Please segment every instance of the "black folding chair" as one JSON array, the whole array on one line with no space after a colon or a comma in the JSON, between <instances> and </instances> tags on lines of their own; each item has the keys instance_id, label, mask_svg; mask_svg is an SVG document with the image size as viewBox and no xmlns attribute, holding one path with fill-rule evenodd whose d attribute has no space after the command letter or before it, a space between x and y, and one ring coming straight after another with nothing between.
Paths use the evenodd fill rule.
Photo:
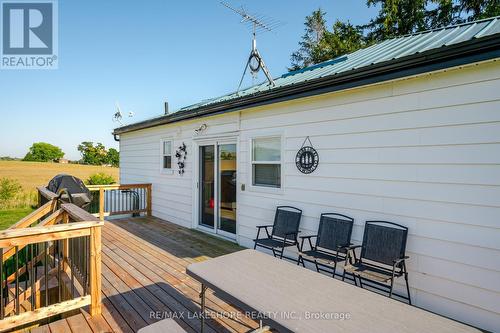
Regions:
<instances>
[{"instance_id":1,"label":"black folding chair","mask_svg":"<svg viewBox=\"0 0 500 333\"><path fill-rule=\"evenodd\" d=\"M297 246L298 250L298 241L297 239L299 231L299 226L302 213L302 210L289 206L277 206L273 225L267 225L257 226L258 230L256 239L254 239L254 250L257 246L272 250L274 256L282 259L284 250L286 247L293 246ZM268 237L263 238L259 238L261 229L265 229L266 235ZM269 234L269 228L272 228L272 232ZM286 259L295 260L295 259L285 257Z\"/></svg>"},{"instance_id":2,"label":"black folding chair","mask_svg":"<svg viewBox=\"0 0 500 333\"><path fill-rule=\"evenodd\" d=\"M345 263L343 277L344 281L346 273L352 275L356 284L356 277L359 279L360 287L363 287L362 279L369 283L365 285L371 288L389 293L389 297L396 296L406 300L411 306L411 300L408 279L408 274L405 261L410 257L405 255L408 228L404 226L390 222L382 221L366 221L362 245L350 246L349 250ZM403 276L406 280L407 297L393 292L394 283L394 279ZM361 248L361 253L359 259L355 255L355 248Z\"/></svg>"},{"instance_id":3,"label":"black folding chair","mask_svg":"<svg viewBox=\"0 0 500 333\"><path fill-rule=\"evenodd\" d=\"M301 236L301 243L299 256L297 261L297 265L301 264L305 267L305 261L314 263L317 271L330 273L334 278L336 273L337 262L341 262L346 260L348 247L351 245L350 241L354 219L345 215L333 213L322 213L320 219L318 233L317 235ZM310 250L305 250L304 242L307 238ZM312 238L317 238L313 247Z\"/></svg>"}]
</instances>

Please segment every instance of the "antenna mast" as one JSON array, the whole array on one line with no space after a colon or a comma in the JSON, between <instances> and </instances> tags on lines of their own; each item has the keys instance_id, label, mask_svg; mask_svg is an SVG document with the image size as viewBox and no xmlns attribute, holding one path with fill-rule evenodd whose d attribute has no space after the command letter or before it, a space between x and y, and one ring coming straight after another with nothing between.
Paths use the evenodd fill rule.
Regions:
<instances>
[{"instance_id":1,"label":"antenna mast","mask_svg":"<svg viewBox=\"0 0 500 333\"><path fill-rule=\"evenodd\" d=\"M244 77L248 68L250 68L251 75L255 78L260 69L263 71L270 85L275 85L274 81L264 61L257 48L256 35L258 30L264 31L272 31L274 27L275 27L281 24L275 20L272 24L266 24L261 19L254 15L248 13L244 8L238 9L234 8L224 1L220 1L222 5L236 13L242 17L241 23L250 23L252 26L252 49L248 58L243 74L239 83L237 91L240 90Z\"/></svg>"}]
</instances>

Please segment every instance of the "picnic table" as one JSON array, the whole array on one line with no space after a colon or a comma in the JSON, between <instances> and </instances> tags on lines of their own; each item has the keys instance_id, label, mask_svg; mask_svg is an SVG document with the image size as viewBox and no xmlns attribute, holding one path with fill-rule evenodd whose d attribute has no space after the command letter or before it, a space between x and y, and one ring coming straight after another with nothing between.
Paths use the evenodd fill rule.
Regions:
<instances>
[{"instance_id":1,"label":"picnic table","mask_svg":"<svg viewBox=\"0 0 500 333\"><path fill-rule=\"evenodd\" d=\"M301 267L254 250L245 250L189 265L186 273L202 284L200 295L203 313L205 313L205 292L207 288L212 289L217 297L232 303L247 313L254 316L281 333L288 332L354 332L369 331L373 333L399 332L404 333L428 332L455 333L480 331L474 328L427 311L349 284ZM203 329L205 316L201 317Z\"/></svg>"}]
</instances>

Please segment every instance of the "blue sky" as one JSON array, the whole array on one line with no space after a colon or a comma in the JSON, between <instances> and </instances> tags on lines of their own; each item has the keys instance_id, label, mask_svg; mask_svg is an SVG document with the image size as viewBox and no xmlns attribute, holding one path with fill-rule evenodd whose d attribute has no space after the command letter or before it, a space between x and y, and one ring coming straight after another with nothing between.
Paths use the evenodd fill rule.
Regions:
<instances>
[{"instance_id":1,"label":"blue sky","mask_svg":"<svg viewBox=\"0 0 500 333\"><path fill-rule=\"evenodd\" d=\"M124 122L136 121L162 114L164 101L168 100L171 110L235 90L251 46L251 32L239 22L238 17L215 0L181 1L151 0L146 1L98 0L59 0L59 70L0 70L0 156L23 157L32 142L43 141L59 145L70 159L78 159L77 145L82 141L100 142L110 147L117 147L110 133L118 124L112 121L116 100L120 103L123 112L134 111L135 117ZM376 14L376 9L366 7L365 1L321 0L273 0L227 1L235 6L245 5L248 10L269 16L286 23L274 32L258 35L258 47L273 76L282 75L290 64L290 54L296 49L304 28L304 17L320 6L326 11L329 25L336 19L349 20L355 24L365 23Z\"/></svg>"}]
</instances>

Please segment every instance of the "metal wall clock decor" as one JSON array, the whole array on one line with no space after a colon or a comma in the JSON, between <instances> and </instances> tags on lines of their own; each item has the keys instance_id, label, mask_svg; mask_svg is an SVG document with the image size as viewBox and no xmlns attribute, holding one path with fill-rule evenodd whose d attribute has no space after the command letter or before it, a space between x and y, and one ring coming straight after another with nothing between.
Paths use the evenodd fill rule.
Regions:
<instances>
[{"instance_id":1,"label":"metal wall clock decor","mask_svg":"<svg viewBox=\"0 0 500 333\"><path fill-rule=\"evenodd\" d=\"M297 153L295 159L296 165L299 171L305 174L309 174L315 171L319 163L319 155L313 147L308 135L302 145L302 146ZM305 145L307 141L310 145Z\"/></svg>"},{"instance_id":2,"label":"metal wall clock decor","mask_svg":"<svg viewBox=\"0 0 500 333\"><path fill-rule=\"evenodd\" d=\"M187 154L187 151L185 143L183 142L181 146L180 145L176 151L175 156L177 158L177 162L179 170L178 171L180 175L183 175L185 171L184 169L185 167L185 162Z\"/></svg>"}]
</instances>

